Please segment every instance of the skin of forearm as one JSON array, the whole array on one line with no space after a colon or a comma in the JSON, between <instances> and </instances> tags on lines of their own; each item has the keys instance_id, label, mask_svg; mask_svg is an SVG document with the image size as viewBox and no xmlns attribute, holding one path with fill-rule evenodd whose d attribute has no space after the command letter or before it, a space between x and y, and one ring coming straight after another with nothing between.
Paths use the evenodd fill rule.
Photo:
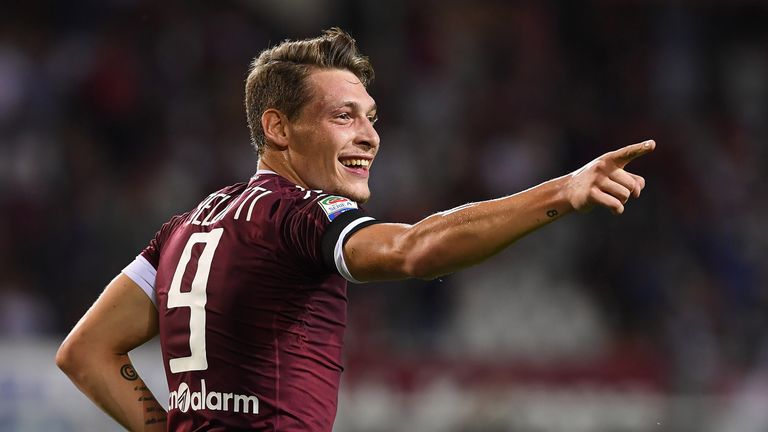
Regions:
<instances>
[{"instance_id":1,"label":"skin of forearm","mask_svg":"<svg viewBox=\"0 0 768 432\"><path fill-rule=\"evenodd\" d=\"M166 412L134 369L127 354L110 354L99 357L92 357L88 364L80 367L81 372L68 374L77 387L97 405L124 427L131 431L166 431Z\"/></svg>"},{"instance_id":2,"label":"skin of forearm","mask_svg":"<svg viewBox=\"0 0 768 432\"><path fill-rule=\"evenodd\" d=\"M497 253L527 234L574 210L566 196L567 176L563 176L510 196L492 200L468 204L430 216L408 228L401 236L401 248L410 252L407 272L422 279L431 279L478 263Z\"/></svg>"}]
</instances>

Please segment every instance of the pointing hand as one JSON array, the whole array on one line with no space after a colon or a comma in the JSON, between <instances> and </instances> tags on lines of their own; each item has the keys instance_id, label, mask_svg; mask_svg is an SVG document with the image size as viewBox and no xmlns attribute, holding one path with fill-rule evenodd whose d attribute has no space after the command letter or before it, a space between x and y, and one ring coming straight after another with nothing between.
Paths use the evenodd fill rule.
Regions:
<instances>
[{"instance_id":1,"label":"pointing hand","mask_svg":"<svg viewBox=\"0 0 768 432\"><path fill-rule=\"evenodd\" d=\"M651 152L655 149L655 141L650 140L631 145L605 154L592 161L580 169L570 174L570 180L566 190L569 202L577 211L587 211L596 205L604 206L617 215L622 214L626 203L630 197L638 198L645 185L643 177L625 171L625 166L634 159Z\"/></svg>"}]
</instances>

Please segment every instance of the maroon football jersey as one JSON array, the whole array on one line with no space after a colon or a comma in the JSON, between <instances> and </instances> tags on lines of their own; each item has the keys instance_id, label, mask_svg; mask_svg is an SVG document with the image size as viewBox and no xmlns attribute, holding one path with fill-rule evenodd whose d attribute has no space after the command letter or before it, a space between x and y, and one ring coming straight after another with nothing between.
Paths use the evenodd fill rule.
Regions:
<instances>
[{"instance_id":1,"label":"maroon football jersey","mask_svg":"<svg viewBox=\"0 0 768 432\"><path fill-rule=\"evenodd\" d=\"M249 182L232 185L208 196L197 208L167 221L142 253L123 271L149 294L157 306L163 359L170 392L168 429L172 431L228 431L240 429L271 431L331 431L335 416L341 370L341 353L346 322L346 279L354 281L344 262L342 250L345 239L355 231L374 222L352 200L302 188L271 172L260 170Z\"/></svg>"}]
</instances>

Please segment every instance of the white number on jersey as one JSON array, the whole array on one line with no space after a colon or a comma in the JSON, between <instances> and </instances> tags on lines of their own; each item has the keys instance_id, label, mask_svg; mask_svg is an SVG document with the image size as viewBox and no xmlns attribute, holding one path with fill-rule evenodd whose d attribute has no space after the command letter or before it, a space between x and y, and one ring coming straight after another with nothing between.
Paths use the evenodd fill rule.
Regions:
<instances>
[{"instance_id":1,"label":"white number on jersey","mask_svg":"<svg viewBox=\"0 0 768 432\"><path fill-rule=\"evenodd\" d=\"M191 235L183 251L179 262L174 273L170 288L168 292L167 305L169 309L179 307L190 307L189 335L190 356L170 359L169 366L172 373L177 373L196 370L204 370L208 369L205 338L206 318L205 306L207 301L207 284L214 254L223 233L223 228L218 228L206 233L195 233ZM191 259L193 246L199 243L204 243L204 248L198 259L198 265L189 292L181 292L181 284L183 276Z\"/></svg>"}]
</instances>

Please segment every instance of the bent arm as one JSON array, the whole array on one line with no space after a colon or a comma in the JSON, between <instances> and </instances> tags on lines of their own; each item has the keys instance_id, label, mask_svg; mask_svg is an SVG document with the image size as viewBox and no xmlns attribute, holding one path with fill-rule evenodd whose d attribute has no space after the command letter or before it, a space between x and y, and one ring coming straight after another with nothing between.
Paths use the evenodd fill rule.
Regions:
<instances>
[{"instance_id":1,"label":"bent arm","mask_svg":"<svg viewBox=\"0 0 768 432\"><path fill-rule=\"evenodd\" d=\"M608 208L615 214L623 214L624 206L630 197L638 197L645 184L644 178L624 171L625 165L634 159L653 150L655 146L653 140L628 146L603 155L573 173L551 180L519 193L498 199L468 204L430 216L414 225L396 224L377 224L362 229L350 237L344 245L344 256L347 267L354 278L360 281L389 280L412 277L430 279L476 264L497 253L525 235L574 210L585 211L596 205Z\"/></svg>"},{"instance_id":2,"label":"bent arm","mask_svg":"<svg viewBox=\"0 0 768 432\"><path fill-rule=\"evenodd\" d=\"M102 294L65 339L56 355L56 363L70 378L79 389L104 411L130 431L166 431L166 413L134 369L127 353L154 337L158 331L157 310L145 293L129 278L122 273L110 282Z\"/></svg>"}]
</instances>

